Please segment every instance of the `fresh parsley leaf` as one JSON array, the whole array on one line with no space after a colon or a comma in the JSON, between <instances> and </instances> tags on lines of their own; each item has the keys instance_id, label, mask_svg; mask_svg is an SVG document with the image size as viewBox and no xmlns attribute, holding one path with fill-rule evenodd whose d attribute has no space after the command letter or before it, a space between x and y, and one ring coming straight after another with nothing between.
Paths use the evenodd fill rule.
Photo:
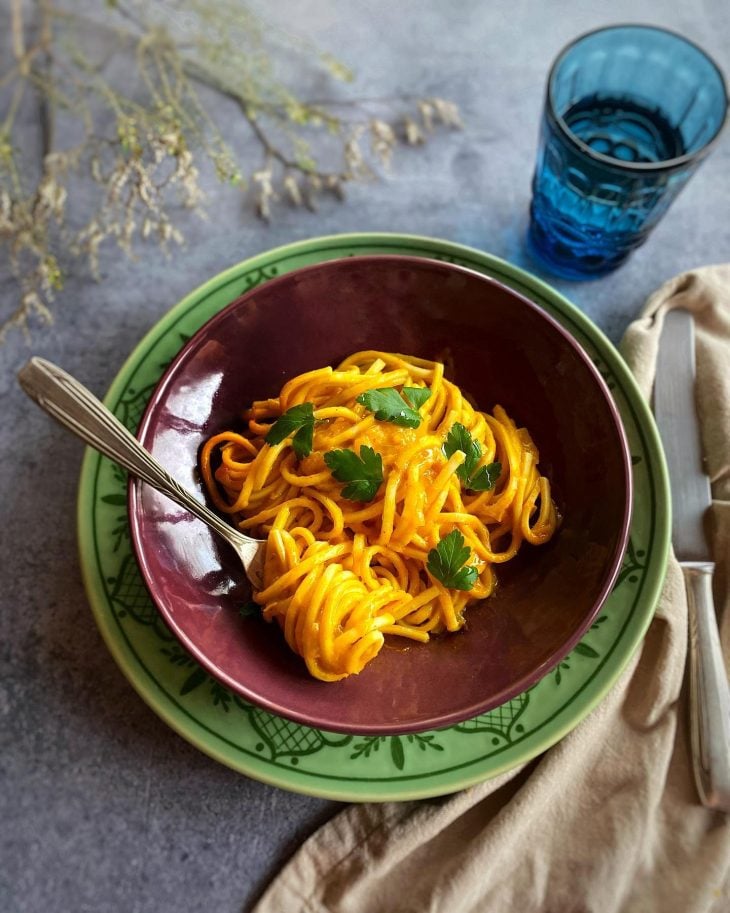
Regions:
<instances>
[{"instance_id":1,"label":"fresh parsley leaf","mask_svg":"<svg viewBox=\"0 0 730 913\"><path fill-rule=\"evenodd\" d=\"M266 443L273 445L280 443L291 434L296 432L292 444L294 450L299 460L311 453L313 442L314 416L314 408L312 402L306 402L292 407L282 414L270 428L265 438Z\"/></svg>"},{"instance_id":2,"label":"fresh parsley leaf","mask_svg":"<svg viewBox=\"0 0 730 913\"><path fill-rule=\"evenodd\" d=\"M400 426L416 428L420 425L421 417L415 409L411 408L395 388L379 388L367 391L358 396L356 401L375 414L376 419L387 421Z\"/></svg>"},{"instance_id":3,"label":"fresh parsley leaf","mask_svg":"<svg viewBox=\"0 0 730 913\"><path fill-rule=\"evenodd\" d=\"M466 487L470 490L477 491L484 491L492 489L501 475L502 466L500 462L494 462L480 467L478 471L468 479Z\"/></svg>"},{"instance_id":4,"label":"fresh parsley leaf","mask_svg":"<svg viewBox=\"0 0 730 913\"><path fill-rule=\"evenodd\" d=\"M410 387L404 386L402 389L402 395L406 400L415 410L419 410L422 405L431 397L432 391L427 387Z\"/></svg>"},{"instance_id":5,"label":"fresh parsley leaf","mask_svg":"<svg viewBox=\"0 0 730 913\"><path fill-rule=\"evenodd\" d=\"M292 447L298 459L300 460L309 455L313 448L314 420L305 423L297 430L292 439Z\"/></svg>"},{"instance_id":6,"label":"fresh parsley leaf","mask_svg":"<svg viewBox=\"0 0 730 913\"><path fill-rule=\"evenodd\" d=\"M471 556L471 550L464 543L464 537L459 530L454 529L440 541L436 548L429 550L427 565L428 571L447 588L467 591L472 589L478 577L477 567L469 566L464 566Z\"/></svg>"},{"instance_id":7,"label":"fresh parsley leaf","mask_svg":"<svg viewBox=\"0 0 730 913\"><path fill-rule=\"evenodd\" d=\"M468 429L462 423L455 423L448 433L443 446L444 453L449 459L458 449L465 453L465 459L457 471L457 476L466 484L476 467L481 456L481 448L478 442L474 441Z\"/></svg>"},{"instance_id":8,"label":"fresh parsley leaf","mask_svg":"<svg viewBox=\"0 0 730 913\"><path fill-rule=\"evenodd\" d=\"M481 447L478 441L474 441L468 429L460 423L455 423L449 432L443 446L444 453L449 459L458 449L465 453L465 459L457 471L457 475L464 484L465 489L476 491L484 491L493 488L501 473L501 463L496 462L477 468L481 455Z\"/></svg>"},{"instance_id":9,"label":"fresh parsley leaf","mask_svg":"<svg viewBox=\"0 0 730 913\"><path fill-rule=\"evenodd\" d=\"M347 483L342 491L342 496L348 500L359 501L368 501L373 499L383 479L382 456L367 445L361 445L360 450L360 457L353 450L334 450L324 453L324 459L334 478L338 481Z\"/></svg>"}]
</instances>

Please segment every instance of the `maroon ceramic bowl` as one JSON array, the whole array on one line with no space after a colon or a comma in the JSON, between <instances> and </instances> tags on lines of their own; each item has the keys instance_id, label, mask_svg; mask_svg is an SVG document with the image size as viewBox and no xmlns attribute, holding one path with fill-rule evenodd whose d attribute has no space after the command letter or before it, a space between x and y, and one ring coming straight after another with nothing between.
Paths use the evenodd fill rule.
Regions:
<instances>
[{"instance_id":1,"label":"maroon ceramic bowl","mask_svg":"<svg viewBox=\"0 0 730 913\"><path fill-rule=\"evenodd\" d=\"M238 613L251 591L234 554L205 525L143 483L130 484L130 516L134 548L147 586L164 619L183 645L212 675L251 702L287 718L319 728L351 733L392 734L442 727L486 712L530 687L569 653L597 616L618 574L628 534L632 499L630 459L620 419L602 378L577 342L539 307L497 282L469 270L438 261L396 256L368 256L327 262L289 273L245 294L208 322L186 345L165 374L151 398L138 433L143 443L182 484L203 494L196 466L201 445L209 435L236 424L238 415L252 400L276 395L287 378L366 349L393 351L446 361L450 377L486 411L498 403L530 431L540 450L541 469L550 479L564 522L552 541L539 549L525 545L516 559L497 568L499 585L495 596L468 609L466 630L416 645L393 638L363 673L333 684L311 679L302 660L289 650L277 625Z\"/></svg>"}]
</instances>

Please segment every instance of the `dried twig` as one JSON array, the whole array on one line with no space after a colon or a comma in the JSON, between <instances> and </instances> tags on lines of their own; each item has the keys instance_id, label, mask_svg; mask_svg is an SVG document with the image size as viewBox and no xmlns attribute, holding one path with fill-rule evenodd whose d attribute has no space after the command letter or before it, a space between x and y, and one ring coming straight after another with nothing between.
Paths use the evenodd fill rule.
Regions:
<instances>
[{"instance_id":1,"label":"dried twig","mask_svg":"<svg viewBox=\"0 0 730 913\"><path fill-rule=\"evenodd\" d=\"M297 37L282 33L263 23L239 0L178 0L113 0L101 18L90 19L58 0L37 0L37 23L26 23L24 0L11 0L11 38L14 61L0 77L0 102L7 95L6 112L0 122L0 244L19 286L19 306L0 322L0 342L12 326L27 329L30 321L51 319L49 304L64 284L59 255L85 257L93 274L100 276L99 251L108 240L132 256L136 241L156 241L164 249L184 241L175 210L176 202L204 216L204 197L199 182L200 162L211 161L220 180L252 190L257 214L270 220L277 205L315 208L321 193L344 199L347 182L373 178L377 166L389 168L397 146L422 144L436 126L460 127L458 109L447 100L410 95L306 101L275 77L272 59L283 50L325 67L334 79L350 81L353 75L342 63ZM199 94L204 86L232 100L259 147L259 161L242 161L230 146ZM95 33L114 40L115 51L133 60L142 89L132 92L106 78L105 60L93 60L79 35ZM36 179L16 137L15 120L27 91L38 99L41 134L41 174ZM89 181L96 188L97 208L82 228L72 232L65 214L72 203L71 176ZM73 148L57 149L55 121L60 116L77 120L83 136ZM341 157L340 165L325 166L328 149ZM408 107L405 117L394 119L394 109Z\"/></svg>"}]
</instances>

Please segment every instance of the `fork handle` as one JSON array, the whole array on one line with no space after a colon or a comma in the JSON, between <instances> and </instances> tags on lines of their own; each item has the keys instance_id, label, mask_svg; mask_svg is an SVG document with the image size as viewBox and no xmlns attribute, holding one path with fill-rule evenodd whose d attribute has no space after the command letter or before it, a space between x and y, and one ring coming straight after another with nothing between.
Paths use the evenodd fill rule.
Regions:
<instances>
[{"instance_id":1,"label":"fork handle","mask_svg":"<svg viewBox=\"0 0 730 913\"><path fill-rule=\"evenodd\" d=\"M90 391L74 378L52 363L34 356L19 372L18 379L23 390L44 410L83 441L168 497L203 521L237 548L242 541L252 542L256 541L235 531L176 481L139 442L131 433Z\"/></svg>"},{"instance_id":2,"label":"fork handle","mask_svg":"<svg viewBox=\"0 0 730 913\"><path fill-rule=\"evenodd\" d=\"M689 608L690 660L690 702L692 755L696 781L701 800L707 807L730 812L730 689L720 642L712 591L714 564L709 562L682 563Z\"/></svg>"}]
</instances>

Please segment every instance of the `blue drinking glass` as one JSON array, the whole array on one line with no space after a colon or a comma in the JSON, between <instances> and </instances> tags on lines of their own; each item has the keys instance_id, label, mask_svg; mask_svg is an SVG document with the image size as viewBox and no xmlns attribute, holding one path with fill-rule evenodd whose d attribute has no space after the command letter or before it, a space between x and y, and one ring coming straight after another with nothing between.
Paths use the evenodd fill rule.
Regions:
<instances>
[{"instance_id":1,"label":"blue drinking glass","mask_svg":"<svg viewBox=\"0 0 730 913\"><path fill-rule=\"evenodd\" d=\"M698 47L681 36L659 28L637 25L624 25L600 29L578 38L561 52L549 73L533 191L528 244L534 256L553 272L569 278L589 278L605 274L618 266L644 241L717 140L727 116L728 100L724 77L716 64Z\"/></svg>"}]
</instances>

